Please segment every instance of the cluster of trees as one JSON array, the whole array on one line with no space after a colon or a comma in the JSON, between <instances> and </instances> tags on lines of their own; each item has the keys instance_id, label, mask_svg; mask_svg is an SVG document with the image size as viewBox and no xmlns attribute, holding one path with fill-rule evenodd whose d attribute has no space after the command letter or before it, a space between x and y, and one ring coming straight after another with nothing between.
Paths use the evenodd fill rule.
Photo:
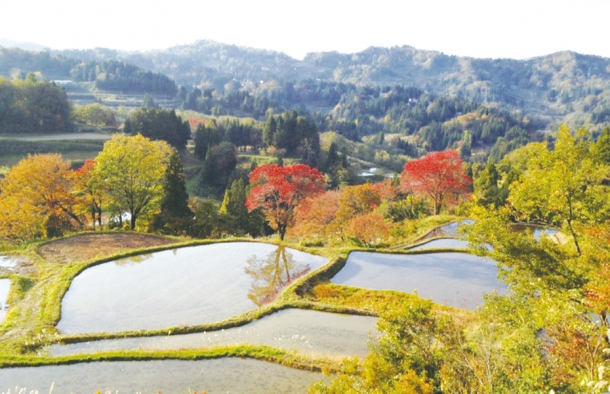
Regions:
<instances>
[{"instance_id":1,"label":"cluster of trees","mask_svg":"<svg viewBox=\"0 0 610 394\"><path fill-rule=\"evenodd\" d=\"M329 116L320 119L322 129L335 130L353 140L358 140L363 136L382 132L416 136L415 144L429 151L460 148L464 157L468 157L473 148L494 145L500 137L512 142L516 147L528 143L531 139L529 134L534 128L529 120L513 116L507 112L480 105L473 101L460 97L435 96L415 88L405 88L397 86L383 88L373 87L353 89L343 96ZM506 151L496 153L501 158ZM404 147L407 154L410 147Z\"/></svg>"},{"instance_id":2,"label":"cluster of trees","mask_svg":"<svg viewBox=\"0 0 610 394\"><path fill-rule=\"evenodd\" d=\"M262 138L263 144L267 147L273 146L277 149L283 150L286 154L291 156L298 155L304 164L311 166L316 166L320 148L319 134L315 125L311 123L304 117L299 115L297 111L292 110L276 116L271 114L268 118L263 131Z\"/></svg>"},{"instance_id":3,"label":"cluster of trees","mask_svg":"<svg viewBox=\"0 0 610 394\"><path fill-rule=\"evenodd\" d=\"M465 229L475 253L491 257L497 262L503 280L509 284L511 292L506 296L488 295L483 306L468 319L456 319L434 308L429 301L414 300L405 304L403 308L381 312L378 327L382 334L363 363L347 362L341 374L329 385L317 385L313 391L322 393L397 392L437 393L442 392L475 393L544 393L555 392L578 393L600 393L608 390L610 379L608 364L610 300L609 282L610 234L608 224L610 217L610 154L610 129L606 129L595 142L585 129L574 132L562 126L554 143L532 143L510 154L498 165L491 163L476 169L471 217L476 220ZM540 236L531 231L516 231L515 223L535 223L547 229Z\"/></svg>"},{"instance_id":4,"label":"cluster of trees","mask_svg":"<svg viewBox=\"0 0 610 394\"><path fill-rule=\"evenodd\" d=\"M131 135L140 134L153 140L161 140L166 142L179 151L183 151L186 147L187 142L191 137L191 129L188 121L184 121L176 115L175 110L153 109L142 108L142 109L132 112L124 125L124 133Z\"/></svg>"},{"instance_id":5,"label":"cluster of trees","mask_svg":"<svg viewBox=\"0 0 610 394\"><path fill-rule=\"evenodd\" d=\"M212 120L199 123L194 134L194 140L195 144L194 153L197 158L204 161L200 183L202 194L222 196L223 192L233 179L231 177L236 167L238 149L246 150L266 148L274 153L280 160L284 157L298 157L301 162L310 166L317 166L320 151L319 136L315 125L294 110L278 116L270 115L264 127L252 121L241 122L234 120L219 122Z\"/></svg>"},{"instance_id":6,"label":"cluster of trees","mask_svg":"<svg viewBox=\"0 0 610 394\"><path fill-rule=\"evenodd\" d=\"M473 148L492 147L494 160L499 160L505 153L531 141L531 134L543 124L533 124L531 120L505 111L480 105L474 101L461 97L438 96L414 87L368 85L364 86L324 81L305 80L297 82L271 82L255 88L250 93L247 88L237 87L224 93L209 89L202 91L198 89L184 93L183 107L198 110L211 115L229 114L259 118L270 111L281 112L291 108L299 108L301 113L312 112L311 116L319 130L333 130L354 141L360 141L363 137L379 133L413 136L411 144L401 140L396 150L413 157L418 156L418 148L424 151L434 151L459 148L463 158L468 158ZM263 138L266 145L276 145L273 141Z\"/></svg>"},{"instance_id":7,"label":"cluster of trees","mask_svg":"<svg viewBox=\"0 0 610 394\"><path fill-rule=\"evenodd\" d=\"M70 105L65 91L51 82L37 82L33 74L29 74L25 81L10 82L0 77L0 134L12 134L35 133L43 134L73 131L73 126L70 119Z\"/></svg>"},{"instance_id":8,"label":"cluster of trees","mask_svg":"<svg viewBox=\"0 0 610 394\"><path fill-rule=\"evenodd\" d=\"M178 153L163 141L152 141L140 135L130 137L116 135L107 142L95 161L87 161L79 170L72 170L70 161L66 161L58 154L30 155L11 169L0 185L0 237L15 241L22 241L35 238L57 236L69 231L102 225L102 213L107 212L108 224L122 226L125 218L127 227L133 230L137 228L147 228L159 214L165 214L165 224L169 213L179 212L178 219L193 215L184 209L189 199L184 188L181 193L174 192L176 180L181 176L181 166L177 168ZM138 225L143 220L146 224Z\"/></svg>"},{"instance_id":9,"label":"cluster of trees","mask_svg":"<svg viewBox=\"0 0 610 394\"><path fill-rule=\"evenodd\" d=\"M364 245L374 246L389 243L389 237L402 237L406 222L427 215L440 213L441 209L455 206L469 194L471 182L465 168L456 151L446 151L432 154L406 164L400 179L373 184L346 186L308 196L295 209L293 225L289 229L288 236L314 243L331 243L351 240Z\"/></svg>"},{"instance_id":10,"label":"cluster of trees","mask_svg":"<svg viewBox=\"0 0 610 394\"><path fill-rule=\"evenodd\" d=\"M91 61L83 62L77 65L70 70L70 76L74 82L95 82L96 89L126 93L145 93L169 96L174 97L178 90L174 81L163 74L146 71L134 65L119 61L113 60L102 62L97 62Z\"/></svg>"},{"instance_id":11,"label":"cluster of trees","mask_svg":"<svg viewBox=\"0 0 610 394\"><path fill-rule=\"evenodd\" d=\"M29 73L35 73L48 80L71 80L75 82L94 82L96 89L125 93L152 94L174 97L178 90L176 83L171 79L162 73L147 71L133 64L121 61L107 59L118 58L118 53L110 50L97 49L104 54L99 59L87 55L86 51L66 51L66 55L41 51L26 51L16 48L0 48L0 75L23 78Z\"/></svg>"},{"instance_id":12,"label":"cluster of trees","mask_svg":"<svg viewBox=\"0 0 610 394\"><path fill-rule=\"evenodd\" d=\"M214 120L205 123L199 123L194 135L195 148L193 155L204 162L199 183L201 195L220 196L229 184L230 178L236 168L238 151L235 142L244 143L256 139L257 130L252 123L248 124L236 122L224 122L218 123Z\"/></svg>"},{"instance_id":13,"label":"cluster of trees","mask_svg":"<svg viewBox=\"0 0 610 394\"><path fill-rule=\"evenodd\" d=\"M0 75L14 77L21 79L25 78L28 73L37 73L41 74L47 79L69 79L70 75L69 70L79 62L67 56L52 54L46 51L28 51L17 48L0 48Z\"/></svg>"},{"instance_id":14,"label":"cluster of trees","mask_svg":"<svg viewBox=\"0 0 610 394\"><path fill-rule=\"evenodd\" d=\"M220 94L214 89L206 89L202 90L195 88L191 91L187 91L182 86L177 96L181 103L180 108L186 110L194 110L206 114L217 116L225 115L244 116L249 116L255 118L260 118L264 116L270 108L279 108L279 106L267 98L254 95L247 91L230 89L227 93Z\"/></svg>"},{"instance_id":15,"label":"cluster of trees","mask_svg":"<svg viewBox=\"0 0 610 394\"><path fill-rule=\"evenodd\" d=\"M113 111L109 108L96 103L85 105L76 105L72 107L71 118L74 122L84 125L103 126L117 126L117 122Z\"/></svg>"}]
</instances>

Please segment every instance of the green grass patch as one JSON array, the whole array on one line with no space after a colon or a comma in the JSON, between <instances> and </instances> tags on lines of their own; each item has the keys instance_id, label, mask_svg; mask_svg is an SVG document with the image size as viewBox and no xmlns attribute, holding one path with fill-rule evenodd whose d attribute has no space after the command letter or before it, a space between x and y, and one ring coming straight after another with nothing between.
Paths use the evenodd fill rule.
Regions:
<instances>
[{"instance_id":1,"label":"green grass patch","mask_svg":"<svg viewBox=\"0 0 610 394\"><path fill-rule=\"evenodd\" d=\"M3 139L0 145L0 155L30 154L43 153L64 153L76 151L101 151L105 141L103 140L55 140L31 141L8 139Z\"/></svg>"},{"instance_id":2,"label":"green grass patch","mask_svg":"<svg viewBox=\"0 0 610 394\"><path fill-rule=\"evenodd\" d=\"M249 358L271 362L293 368L315 372L328 371L336 371L340 368L339 361L328 358L317 358L301 355L293 352L262 345L240 345L238 346L226 346L204 349L161 351L120 351L55 357L41 356L0 356L0 368L26 367L52 365L66 365L87 362L120 361L143 361L172 359L173 360L196 360L215 359L229 357Z\"/></svg>"}]
</instances>

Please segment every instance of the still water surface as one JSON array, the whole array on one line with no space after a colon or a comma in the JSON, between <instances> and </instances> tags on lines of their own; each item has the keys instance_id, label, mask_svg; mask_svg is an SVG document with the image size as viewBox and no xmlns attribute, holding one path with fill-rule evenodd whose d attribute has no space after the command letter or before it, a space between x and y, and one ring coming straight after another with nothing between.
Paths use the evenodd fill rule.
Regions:
<instances>
[{"instance_id":1,"label":"still water surface","mask_svg":"<svg viewBox=\"0 0 610 394\"><path fill-rule=\"evenodd\" d=\"M211 323L244 313L272 300L285 286L296 278L320 267L327 262L325 258L291 249L260 243L239 242L214 244L170 250L123 259L88 268L75 278L62 301L61 319L56 327L64 334L151 329Z\"/></svg>"},{"instance_id":2,"label":"still water surface","mask_svg":"<svg viewBox=\"0 0 610 394\"><path fill-rule=\"evenodd\" d=\"M262 361L247 359L225 358L221 359L193 361L166 360L139 362L97 362L58 366L29 367L0 369L0 392L18 392L29 393L37 389L40 393L49 393L53 384L53 393L93 394L98 390L114 394L153 393L188 393L205 391L209 394L216 393L307 393L307 387L313 383L324 379L323 374L293 369Z\"/></svg>"},{"instance_id":3,"label":"still water surface","mask_svg":"<svg viewBox=\"0 0 610 394\"><path fill-rule=\"evenodd\" d=\"M367 340L377 336L375 325L377 318L373 317L337 314L307 310L287 309L240 327L211 332L164 336L114 339L64 345L54 345L49 348L50 355L55 356L72 354L141 349L146 350L198 348L222 345L245 344L265 345L293 350L311 355L340 356L364 356L368 353Z\"/></svg>"},{"instance_id":4,"label":"still water surface","mask_svg":"<svg viewBox=\"0 0 610 394\"><path fill-rule=\"evenodd\" d=\"M468 248L468 241L459 239L451 238L444 238L440 239L436 239L414 247L408 250L418 250L425 249L442 248L464 249Z\"/></svg>"},{"instance_id":5,"label":"still water surface","mask_svg":"<svg viewBox=\"0 0 610 394\"><path fill-rule=\"evenodd\" d=\"M380 290L394 290L412 293L416 290L418 295L424 298L431 298L434 302L454 307L472 310L483 304L482 295L497 290L502 294L506 293L507 286L497 280L498 271L494 260L464 253L433 253L409 255L351 252L344 268L332 278L331 282L336 284Z\"/></svg>"},{"instance_id":6,"label":"still water surface","mask_svg":"<svg viewBox=\"0 0 610 394\"><path fill-rule=\"evenodd\" d=\"M17 265L17 261L14 257L9 256L0 255L0 268L13 268Z\"/></svg>"}]
</instances>

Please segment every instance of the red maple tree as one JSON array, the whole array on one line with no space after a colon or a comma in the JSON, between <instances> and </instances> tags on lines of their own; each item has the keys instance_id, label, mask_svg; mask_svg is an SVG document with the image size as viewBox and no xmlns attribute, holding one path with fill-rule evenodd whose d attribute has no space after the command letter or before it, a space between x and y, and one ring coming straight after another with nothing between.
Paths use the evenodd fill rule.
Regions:
<instances>
[{"instance_id":1,"label":"red maple tree","mask_svg":"<svg viewBox=\"0 0 610 394\"><path fill-rule=\"evenodd\" d=\"M318 170L302 164L287 166L274 165L262 165L253 170L250 174L250 184L253 185L246 200L246 207L251 211L258 208L262 209L270 224L279 234L283 241L288 227L292 225L294 220L294 211L301 199L323 192L325 182L323 176Z\"/></svg>"},{"instance_id":2,"label":"red maple tree","mask_svg":"<svg viewBox=\"0 0 610 394\"><path fill-rule=\"evenodd\" d=\"M401 175L401 187L405 192L428 197L432 199L434 204L434 212L438 215L444 203L455 201L458 196L468 193L472 182L471 178L466 174L462 165L462 161L459 157L458 152L454 150L448 150L439 152L433 152L420 159L411 161L406 164L404 170Z\"/></svg>"}]
</instances>

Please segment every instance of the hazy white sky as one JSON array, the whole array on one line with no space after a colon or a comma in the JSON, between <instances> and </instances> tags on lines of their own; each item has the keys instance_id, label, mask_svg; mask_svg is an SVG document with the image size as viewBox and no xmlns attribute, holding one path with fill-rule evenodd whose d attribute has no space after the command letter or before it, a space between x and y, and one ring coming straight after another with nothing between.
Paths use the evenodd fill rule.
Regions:
<instances>
[{"instance_id":1,"label":"hazy white sky","mask_svg":"<svg viewBox=\"0 0 610 394\"><path fill-rule=\"evenodd\" d=\"M358 52L370 46L410 45L420 49L437 50L447 54L477 57L527 58L564 50L610 57L610 0L374 0L216 0L173 0L169 1L139 0L106 0L99 2L76 0L3 0L0 9L0 37L25 42L31 42L58 49L102 47L131 50L161 49L180 44L189 44L201 39L210 39L229 44L282 51L293 57L302 58L307 52L336 50L345 53Z\"/></svg>"}]
</instances>

